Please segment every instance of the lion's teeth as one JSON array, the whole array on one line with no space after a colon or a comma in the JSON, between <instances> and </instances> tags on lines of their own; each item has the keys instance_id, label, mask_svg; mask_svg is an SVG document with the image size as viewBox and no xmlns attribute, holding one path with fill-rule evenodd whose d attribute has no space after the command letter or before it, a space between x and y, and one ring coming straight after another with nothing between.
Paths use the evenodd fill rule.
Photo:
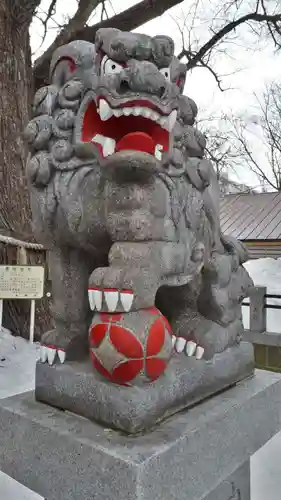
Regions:
<instances>
[{"instance_id":1,"label":"lion's teeth","mask_svg":"<svg viewBox=\"0 0 281 500\"><path fill-rule=\"evenodd\" d=\"M162 159L162 155L163 147L161 144L157 144L155 147L155 151L154 152L155 158L159 161L163 160Z\"/></svg>"},{"instance_id":2,"label":"lion's teeth","mask_svg":"<svg viewBox=\"0 0 281 500\"><path fill-rule=\"evenodd\" d=\"M134 107L133 110L133 115L138 116L140 116L142 113L142 108L140 107Z\"/></svg>"},{"instance_id":3,"label":"lion's teeth","mask_svg":"<svg viewBox=\"0 0 281 500\"><path fill-rule=\"evenodd\" d=\"M105 142L106 138L106 137L100 134L96 134L92 139L92 142L94 142L103 146Z\"/></svg>"},{"instance_id":4,"label":"lion's teeth","mask_svg":"<svg viewBox=\"0 0 281 500\"><path fill-rule=\"evenodd\" d=\"M123 112L122 114L122 109L113 109L113 113L115 117L118 117L122 116Z\"/></svg>"},{"instance_id":5,"label":"lion's teeth","mask_svg":"<svg viewBox=\"0 0 281 500\"><path fill-rule=\"evenodd\" d=\"M155 120L155 122L159 120L159 114L156 112L152 111L150 117L154 122Z\"/></svg>"},{"instance_id":6,"label":"lion's teeth","mask_svg":"<svg viewBox=\"0 0 281 500\"><path fill-rule=\"evenodd\" d=\"M165 129L169 132L171 132L176 122L177 116L177 110L173 110L168 117L166 117L162 120L161 121L161 127Z\"/></svg>"},{"instance_id":7,"label":"lion's teeth","mask_svg":"<svg viewBox=\"0 0 281 500\"><path fill-rule=\"evenodd\" d=\"M114 139L110 138L105 138L105 140L103 146L103 156L106 157L113 154L115 151L116 142Z\"/></svg>"},{"instance_id":8,"label":"lion's teeth","mask_svg":"<svg viewBox=\"0 0 281 500\"><path fill-rule=\"evenodd\" d=\"M98 111L101 119L102 121L106 121L112 117L113 115L113 111L109 105L104 99L100 99L99 103L99 107Z\"/></svg>"},{"instance_id":9,"label":"lion's teeth","mask_svg":"<svg viewBox=\"0 0 281 500\"><path fill-rule=\"evenodd\" d=\"M163 128L170 132L173 128L175 124L177 116L177 111L175 110L168 116L163 117L157 112L147 107L137 106L127 106L123 108L118 108L112 109L105 99L100 99L99 104L98 112L102 121L107 121L113 116L118 118L122 116L128 116L132 115L137 116L142 116L153 121L158 123ZM95 142L102 143L97 140L96 139ZM99 135L98 133L96 137Z\"/></svg>"},{"instance_id":10,"label":"lion's teeth","mask_svg":"<svg viewBox=\"0 0 281 500\"><path fill-rule=\"evenodd\" d=\"M152 119L152 117L153 111L151 109L147 108L143 108L143 109L142 113L144 117L148 119Z\"/></svg>"},{"instance_id":11,"label":"lion's teeth","mask_svg":"<svg viewBox=\"0 0 281 500\"><path fill-rule=\"evenodd\" d=\"M96 143L101 145L103 149L103 156L106 157L113 154L115 152L116 142L114 139L107 137L104 136L100 134L96 134L92 139L92 142Z\"/></svg>"}]
</instances>

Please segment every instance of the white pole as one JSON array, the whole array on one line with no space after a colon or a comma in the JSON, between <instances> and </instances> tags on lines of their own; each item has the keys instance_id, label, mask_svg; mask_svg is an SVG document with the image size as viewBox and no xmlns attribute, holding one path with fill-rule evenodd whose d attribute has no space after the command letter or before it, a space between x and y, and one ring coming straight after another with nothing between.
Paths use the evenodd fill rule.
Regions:
<instances>
[{"instance_id":1,"label":"white pole","mask_svg":"<svg viewBox=\"0 0 281 500\"><path fill-rule=\"evenodd\" d=\"M34 342L34 336L35 318L35 299L31 300L30 318L30 334L29 338L31 344L32 343Z\"/></svg>"},{"instance_id":2,"label":"white pole","mask_svg":"<svg viewBox=\"0 0 281 500\"><path fill-rule=\"evenodd\" d=\"M0 331L2 330L3 314L3 299L0 299Z\"/></svg>"}]
</instances>

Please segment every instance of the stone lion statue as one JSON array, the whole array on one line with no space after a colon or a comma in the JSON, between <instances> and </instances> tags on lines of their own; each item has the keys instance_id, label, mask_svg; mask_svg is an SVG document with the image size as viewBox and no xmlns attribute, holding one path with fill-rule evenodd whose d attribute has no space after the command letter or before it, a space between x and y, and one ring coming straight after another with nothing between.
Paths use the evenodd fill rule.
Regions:
<instances>
[{"instance_id":1,"label":"stone lion statue","mask_svg":"<svg viewBox=\"0 0 281 500\"><path fill-rule=\"evenodd\" d=\"M248 254L242 243L221 235L219 220L219 185L211 163L204 157L205 139L195 126L197 105L183 94L186 72L185 66L175 57L173 41L167 36L154 37L107 28L98 31L94 43L76 41L61 47L54 53L50 68L50 85L40 89L35 95L33 109L34 116L27 126L25 136L30 148L27 173L30 186L34 231L38 239L48 249L55 329L46 333L42 339L41 362L52 364L83 360L89 353L88 330L94 314L122 315L124 321L140 311L156 308L170 325L174 356L206 360L240 343L243 331L241 304L253 283L243 266Z\"/></svg>"}]
</instances>

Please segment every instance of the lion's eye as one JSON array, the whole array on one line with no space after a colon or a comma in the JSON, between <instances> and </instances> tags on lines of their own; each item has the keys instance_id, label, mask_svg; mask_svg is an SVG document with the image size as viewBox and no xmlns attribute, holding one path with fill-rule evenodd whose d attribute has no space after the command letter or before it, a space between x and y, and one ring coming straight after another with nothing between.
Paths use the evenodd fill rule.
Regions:
<instances>
[{"instance_id":1,"label":"lion's eye","mask_svg":"<svg viewBox=\"0 0 281 500\"><path fill-rule=\"evenodd\" d=\"M164 68L160 69L160 71L167 80L170 80L170 68Z\"/></svg>"},{"instance_id":2,"label":"lion's eye","mask_svg":"<svg viewBox=\"0 0 281 500\"><path fill-rule=\"evenodd\" d=\"M123 69L123 66L115 61L105 56L102 61L101 64L101 74L106 75L112 75L120 73Z\"/></svg>"}]
</instances>

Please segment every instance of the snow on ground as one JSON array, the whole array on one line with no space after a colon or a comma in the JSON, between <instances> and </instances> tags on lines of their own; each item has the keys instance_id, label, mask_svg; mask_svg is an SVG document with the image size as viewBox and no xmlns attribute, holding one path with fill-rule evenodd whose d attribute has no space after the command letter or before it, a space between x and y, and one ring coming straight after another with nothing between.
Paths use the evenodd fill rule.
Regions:
<instances>
[{"instance_id":1,"label":"snow on ground","mask_svg":"<svg viewBox=\"0 0 281 500\"><path fill-rule=\"evenodd\" d=\"M34 389L35 377L35 365L39 355L39 344L32 345L24 339L20 337L13 337L8 330L2 329L0 332L0 398L4 398ZM31 491L27 488L15 481L4 473L0 472L0 500L43 500L42 497Z\"/></svg>"},{"instance_id":2,"label":"snow on ground","mask_svg":"<svg viewBox=\"0 0 281 500\"><path fill-rule=\"evenodd\" d=\"M32 345L27 341L19 337L13 337L7 330L3 329L0 333L0 398L7 397L34 389L35 375L35 365L39 355L39 344ZM281 434L279 434L257 453L251 459L252 481L252 500L263 500L268 497L272 500L280 500L281 482L281 464L280 460L281 440ZM268 287L268 293L281 294L281 259L268 259L251 260L245 265L255 284ZM39 500L43 498L29 490L4 474L0 472L0 500ZM281 331L281 311L273 310L267 310L268 331ZM244 326L248 328L248 318L249 308L243 307ZM272 303L281 303L281 300L272 299Z\"/></svg>"},{"instance_id":3,"label":"snow on ground","mask_svg":"<svg viewBox=\"0 0 281 500\"><path fill-rule=\"evenodd\" d=\"M39 345L37 344L30 345L26 340L20 337L13 337L8 330L3 329L0 333L0 398L11 396L19 393L28 391L34 389L35 375L35 367L36 361L39 356Z\"/></svg>"},{"instance_id":4,"label":"snow on ground","mask_svg":"<svg viewBox=\"0 0 281 500\"><path fill-rule=\"evenodd\" d=\"M264 258L262 259L250 260L245 265L245 266L253 280L256 286L267 286L267 293L274 294L279 294L281 297L281 259ZM281 310L271 309L267 309L267 331L276 332L281 332ZM243 319L245 328L249 328L249 307L243 307ZM276 304L281 305L281 299L267 299L267 304Z\"/></svg>"}]
</instances>

